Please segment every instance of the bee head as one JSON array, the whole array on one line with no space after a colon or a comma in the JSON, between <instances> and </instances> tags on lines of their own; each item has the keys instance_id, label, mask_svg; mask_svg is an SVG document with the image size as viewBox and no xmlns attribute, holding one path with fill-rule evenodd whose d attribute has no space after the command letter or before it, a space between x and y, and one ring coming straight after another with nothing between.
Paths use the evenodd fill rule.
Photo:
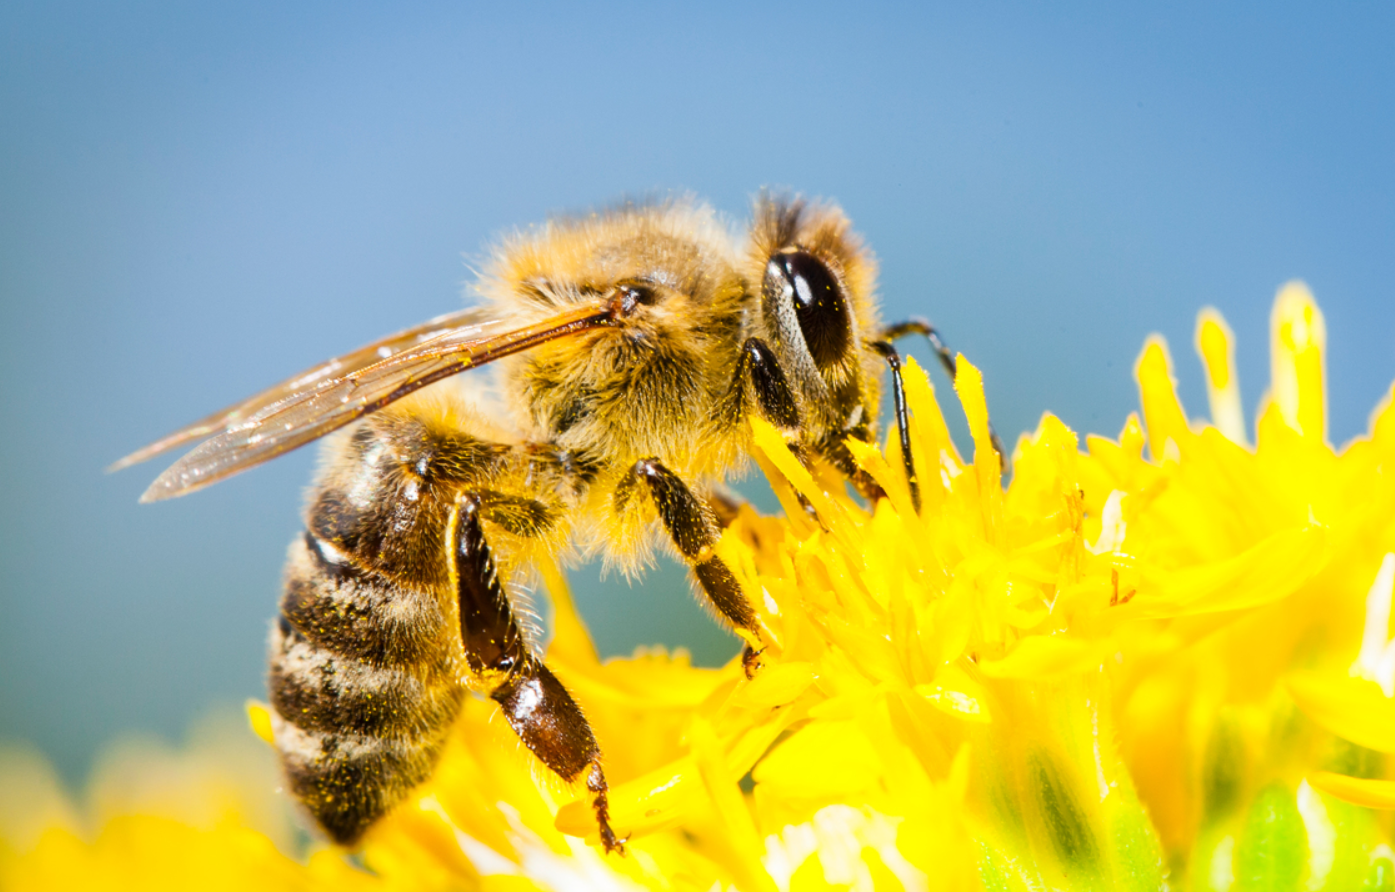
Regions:
<instances>
[{"instance_id":1,"label":"bee head","mask_svg":"<svg viewBox=\"0 0 1395 892\"><path fill-rule=\"evenodd\" d=\"M766 340L789 380L813 440L839 439L875 415L879 364L862 343L877 327L873 295L875 288L875 263L839 208L808 203L798 198L762 194L757 200L747 256L750 279L760 283L758 312L754 314L751 334Z\"/></svg>"}]
</instances>

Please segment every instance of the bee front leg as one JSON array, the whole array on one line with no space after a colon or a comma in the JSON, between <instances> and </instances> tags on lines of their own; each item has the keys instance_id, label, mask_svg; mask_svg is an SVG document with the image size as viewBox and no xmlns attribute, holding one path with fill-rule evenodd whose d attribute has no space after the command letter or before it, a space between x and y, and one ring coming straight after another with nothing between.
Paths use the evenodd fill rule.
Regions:
<instances>
[{"instance_id":1,"label":"bee front leg","mask_svg":"<svg viewBox=\"0 0 1395 892\"><path fill-rule=\"evenodd\" d=\"M913 318L890 326L883 330L880 341L889 344L893 341L912 334L919 334L925 337L940 363L953 382L957 377L957 361L955 356L945 344L938 331L928 320L921 318ZM1001 471L1007 472L1006 454L1001 440L990 422L989 429L991 443L998 456ZM901 390L899 365L893 369L893 374L896 378L896 389ZM905 429L902 428L903 443L906 437ZM898 411L898 424L900 419Z\"/></svg>"},{"instance_id":2,"label":"bee front leg","mask_svg":"<svg viewBox=\"0 0 1395 892\"><path fill-rule=\"evenodd\" d=\"M809 450L803 439L803 424L793 390L773 351L761 338L751 337L744 343L732 389L734 396L733 402L743 415L751 403L762 418L781 431L792 451L801 463L807 467L811 464ZM823 525L813 505L803 493L795 493L800 504L811 519Z\"/></svg>"},{"instance_id":3,"label":"bee front leg","mask_svg":"<svg viewBox=\"0 0 1395 892\"><path fill-rule=\"evenodd\" d=\"M940 363L953 380L957 374L957 363L954 355L945 344L936 328L926 319L916 317L887 327L881 334L880 340L891 342L912 334L919 334L925 337Z\"/></svg>"},{"instance_id":4,"label":"bee front leg","mask_svg":"<svg viewBox=\"0 0 1395 892\"><path fill-rule=\"evenodd\" d=\"M751 337L746 340L741 351L734 388L737 393L744 393L748 383L756 409L763 418L789 436L797 435L801 428L800 412L791 387L773 352L761 338Z\"/></svg>"},{"instance_id":5,"label":"bee front leg","mask_svg":"<svg viewBox=\"0 0 1395 892\"><path fill-rule=\"evenodd\" d=\"M451 574L457 588L461 633L468 673L489 691L489 696L501 705L508 723L526 747L565 782L576 782L584 772L587 789L591 794L601 840L606 852L623 852L623 844L609 825L608 788L601 764L601 754L593 732L576 701L540 659L530 653L498 573L480 521L481 507L479 497L469 493L458 498L452 518Z\"/></svg>"},{"instance_id":6,"label":"bee front leg","mask_svg":"<svg viewBox=\"0 0 1395 892\"><path fill-rule=\"evenodd\" d=\"M679 552L690 565L703 591L714 608L740 631L746 643L743 653L743 664L748 678L753 676L758 666L760 631L756 614L730 569L713 551L720 534L718 523L709 506L695 496L686 484L654 457L637 461L632 470L634 477L646 483L661 518Z\"/></svg>"},{"instance_id":7,"label":"bee front leg","mask_svg":"<svg viewBox=\"0 0 1395 892\"><path fill-rule=\"evenodd\" d=\"M893 401L901 451L913 507L918 514L921 506L920 492L911 449L908 414L899 355L889 341L883 340L869 343L869 347L883 357L891 371L893 390Z\"/></svg>"}]
</instances>

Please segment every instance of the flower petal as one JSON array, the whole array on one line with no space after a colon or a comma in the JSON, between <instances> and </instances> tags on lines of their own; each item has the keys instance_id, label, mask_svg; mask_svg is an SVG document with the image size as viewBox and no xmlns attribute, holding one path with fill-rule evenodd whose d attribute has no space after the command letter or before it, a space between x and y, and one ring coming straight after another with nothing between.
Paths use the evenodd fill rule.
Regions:
<instances>
[{"instance_id":1,"label":"flower petal","mask_svg":"<svg viewBox=\"0 0 1395 892\"><path fill-rule=\"evenodd\" d=\"M1174 617L1252 608L1282 599L1298 589L1322 567L1327 540L1326 529L1319 525L1311 525L1278 533L1230 559L1166 573L1154 573L1155 577L1129 607L1134 618Z\"/></svg>"},{"instance_id":2,"label":"flower petal","mask_svg":"<svg viewBox=\"0 0 1395 892\"><path fill-rule=\"evenodd\" d=\"M1320 441L1326 437L1326 409L1324 363L1326 340L1325 320L1306 285L1301 282L1293 281L1286 284L1277 295L1271 319L1272 398L1287 425L1303 435Z\"/></svg>"},{"instance_id":3,"label":"flower petal","mask_svg":"<svg viewBox=\"0 0 1395 892\"><path fill-rule=\"evenodd\" d=\"M1326 771L1318 771L1309 775L1307 779L1312 787L1346 802L1372 809L1395 809L1395 781L1358 778Z\"/></svg>"},{"instance_id":4,"label":"flower petal","mask_svg":"<svg viewBox=\"0 0 1395 892\"><path fill-rule=\"evenodd\" d=\"M1284 685L1301 710L1310 718L1331 732L1361 746L1384 752L1395 752L1395 700L1385 697L1377 683L1357 678L1300 675L1287 678Z\"/></svg>"},{"instance_id":5,"label":"flower petal","mask_svg":"<svg viewBox=\"0 0 1395 892\"><path fill-rule=\"evenodd\" d=\"M1206 374L1212 422L1228 439L1241 444L1246 442L1243 414L1233 355L1233 336L1221 313L1208 306L1198 316L1195 338L1197 352L1201 356Z\"/></svg>"},{"instance_id":6,"label":"flower petal","mask_svg":"<svg viewBox=\"0 0 1395 892\"><path fill-rule=\"evenodd\" d=\"M1036 636L1024 637L1007 656L1001 659L985 661L980 664L981 671L989 677L1005 679L1030 679L1083 670L1099 663L1102 655L1099 646L1083 640L1061 636Z\"/></svg>"}]
</instances>

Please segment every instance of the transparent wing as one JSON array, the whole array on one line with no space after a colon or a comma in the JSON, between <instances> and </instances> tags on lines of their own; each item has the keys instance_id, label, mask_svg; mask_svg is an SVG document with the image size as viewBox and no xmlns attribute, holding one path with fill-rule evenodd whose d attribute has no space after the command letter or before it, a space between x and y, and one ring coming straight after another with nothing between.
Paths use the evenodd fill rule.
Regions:
<instances>
[{"instance_id":1,"label":"transparent wing","mask_svg":"<svg viewBox=\"0 0 1395 892\"><path fill-rule=\"evenodd\" d=\"M214 424L210 431L222 431L198 446L159 476L143 494L141 501L155 501L180 496L212 484L324 436L431 383L552 339L611 324L616 315L609 300L594 300L579 304L537 324L511 330L498 320L470 321L438 331L387 357L363 365L363 359L375 344L348 355L358 366L345 373L330 361L138 452L136 456L164 451L154 448L180 437L183 443L202 435L196 431L202 425Z\"/></svg>"},{"instance_id":2,"label":"transparent wing","mask_svg":"<svg viewBox=\"0 0 1395 892\"><path fill-rule=\"evenodd\" d=\"M114 472L148 460L160 454L222 432L254 415L269 406L314 386L319 382L353 373L446 332L473 326L487 326L493 314L480 308L471 308L436 317L417 326L403 330L315 366L262 391L254 396L234 404L182 428L122 458L107 468L107 472Z\"/></svg>"}]
</instances>

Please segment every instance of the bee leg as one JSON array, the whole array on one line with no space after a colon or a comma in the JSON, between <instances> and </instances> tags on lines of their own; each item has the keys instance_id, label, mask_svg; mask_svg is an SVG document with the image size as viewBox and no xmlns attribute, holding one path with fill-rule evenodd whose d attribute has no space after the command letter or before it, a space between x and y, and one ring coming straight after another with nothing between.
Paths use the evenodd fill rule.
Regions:
<instances>
[{"instance_id":1,"label":"bee leg","mask_svg":"<svg viewBox=\"0 0 1395 892\"><path fill-rule=\"evenodd\" d=\"M724 530L730 526L736 519L742 506L748 503L726 492L713 491L707 494L707 502L719 527Z\"/></svg>"},{"instance_id":2,"label":"bee leg","mask_svg":"<svg viewBox=\"0 0 1395 892\"><path fill-rule=\"evenodd\" d=\"M921 508L920 492L912 455L906 402L899 355L888 340L870 342L869 347L880 354L885 360L890 368L893 388L893 400L902 456L913 506L917 514Z\"/></svg>"},{"instance_id":3,"label":"bee leg","mask_svg":"<svg viewBox=\"0 0 1395 892\"><path fill-rule=\"evenodd\" d=\"M744 342L733 390L744 394L748 384L756 409L761 417L781 431L797 458L808 468L810 461L808 450L800 439L803 425L793 391L773 352L761 338L751 337ZM796 493L799 503L809 517L823 526L813 505L803 493ZM741 404L747 403L743 397Z\"/></svg>"},{"instance_id":4,"label":"bee leg","mask_svg":"<svg viewBox=\"0 0 1395 892\"><path fill-rule=\"evenodd\" d=\"M791 387L773 352L761 338L751 337L745 341L738 364L736 387L741 389L744 383L749 382L755 405L761 417L788 435L797 434L801 427L801 418Z\"/></svg>"},{"instance_id":5,"label":"bee leg","mask_svg":"<svg viewBox=\"0 0 1395 892\"><path fill-rule=\"evenodd\" d=\"M858 466L845 442L841 440L835 440L817 451L832 464L834 468L844 475L862 497L873 503L886 496L885 492L867 472ZM846 439L855 438L864 442L870 442L873 438L868 430L851 431L846 434Z\"/></svg>"},{"instance_id":6,"label":"bee leg","mask_svg":"<svg viewBox=\"0 0 1395 892\"><path fill-rule=\"evenodd\" d=\"M541 660L530 656L522 660L503 684L489 695L503 707L505 717L519 738L548 768L568 782L574 782L585 770L587 790L591 793L601 841L606 852L624 853L623 841L618 838L609 823L608 786L600 760L600 752L592 731L577 703Z\"/></svg>"},{"instance_id":7,"label":"bee leg","mask_svg":"<svg viewBox=\"0 0 1395 892\"><path fill-rule=\"evenodd\" d=\"M703 591L714 608L744 634L747 643L743 653L743 663L748 677L752 677L759 665L759 652L754 643L759 641L759 623L755 612L729 568L713 551L721 532L710 508L655 457L637 461L631 473L647 485L662 520L679 552L690 565Z\"/></svg>"},{"instance_id":8,"label":"bee leg","mask_svg":"<svg viewBox=\"0 0 1395 892\"><path fill-rule=\"evenodd\" d=\"M530 653L502 583L480 521L480 498L468 493L458 499L455 510L451 566L457 589L462 640L468 673L490 688L489 696L501 705L507 721L524 745L563 781L574 782L583 776L592 799L602 844L607 852L623 852L623 844L609 825L608 789L595 736L576 701L539 658Z\"/></svg>"},{"instance_id":9,"label":"bee leg","mask_svg":"<svg viewBox=\"0 0 1395 892\"><path fill-rule=\"evenodd\" d=\"M940 363L952 380L957 380L957 359L943 341L937 329L927 319L917 317L892 325L883 330L881 340L890 342L911 334L919 334L925 337ZM1002 442L990 421L989 430L991 443L999 458L1000 470L1007 472L1006 455Z\"/></svg>"},{"instance_id":10,"label":"bee leg","mask_svg":"<svg viewBox=\"0 0 1395 892\"><path fill-rule=\"evenodd\" d=\"M941 364L952 379L957 373L957 364L955 356L944 343L938 331L927 319L917 317L886 327L881 334L881 340L894 341L912 334L918 334L924 336Z\"/></svg>"}]
</instances>

